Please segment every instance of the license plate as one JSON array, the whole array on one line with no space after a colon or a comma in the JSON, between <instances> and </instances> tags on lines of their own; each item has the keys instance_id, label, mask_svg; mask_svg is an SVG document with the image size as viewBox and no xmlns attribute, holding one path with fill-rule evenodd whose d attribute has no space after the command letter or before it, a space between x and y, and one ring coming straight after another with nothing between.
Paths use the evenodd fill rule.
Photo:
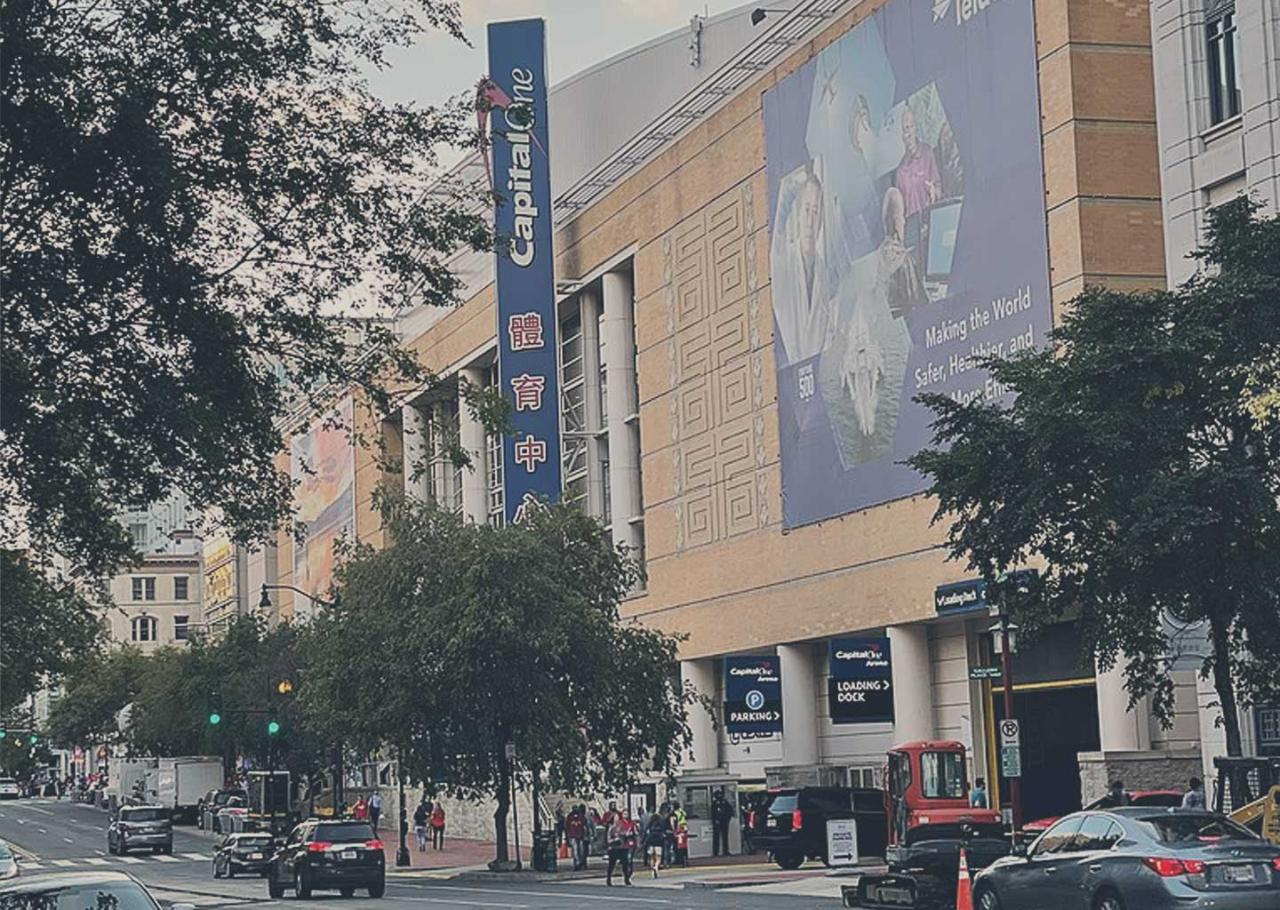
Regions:
<instances>
[{"instance_id":1,"label":"license plate","mask_svg":"<svg viewBox=\"0 0 1280 910\"><path fill-rule=\"evenodd\" d=\"M247 856L249 860L260 860L264 857L262 853L251 853Z\"/></svg>"},{"instance_id":2,"label":"license plate","mask_svg":"<svg viewBox=\"0 0 1280 910\"><path fill-rule=\"evenodd\" d=\"M766 821L766 828L775 828L778 826L778 822L777 818L773 817L769 817Z\"/></svg>"},{"instance_id":3,"label":"license plate","mask_svg":"<svg viewBox=\"0 0 1280 910\"><path fill-rule=\"evenodd\" d=\"M1224 881L1231 883L1253 883L1255 880L1255 871L1253 865L1229 865L1224 867Z\"/></svg>"},{"instance_id":4,"label":"license plate","mask_svg":"<svg viewBox=\"0 0 1280 910\"><path fill-rule=\"evenodd\" d=\"M356 851L352 850L346 850L341 853L341 858L344 860L355 860L357 857Z\"/></svg>"}]
</instances>

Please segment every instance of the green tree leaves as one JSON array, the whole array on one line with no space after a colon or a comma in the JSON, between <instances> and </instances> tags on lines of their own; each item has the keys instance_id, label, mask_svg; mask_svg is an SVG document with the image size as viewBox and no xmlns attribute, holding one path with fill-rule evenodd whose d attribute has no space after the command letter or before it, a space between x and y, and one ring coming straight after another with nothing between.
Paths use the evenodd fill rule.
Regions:
<instances>
[{"instance_id":1,"label":"green tree leaves","mask_svg":"<svg viewBox=\"0 0 1280 910\"><path fill-rule=\"evenodd\" d=\"M1229 752L1240 754L1236 702L1280 700L1280 466L1280 427L1249 412L1253 377L1275 375L1275 351L1280 350L1280 219L1256 217L1257 206L1243 199L1213 209L1197 276L1177 291L1126 294L1093 287L1074 301L1046 350L988 366L1019 395L1012 406L960 405L940 395L922 398L935 411L935 450L921 452L909 462L930 477L952 552L991 582L1002 570L1045 559L1043 595L1014 606L1019 621L1032 629L1077 610L1086 641L1105 667L1123 658L1130 697L1151 694L1156 712L1165 719L1173 707L1170 665L1177 655L1162 626L1163 617L1208 624L1211 649L1202 671L1212 677L1223 707Z\"/></svg>"}]
</instances>

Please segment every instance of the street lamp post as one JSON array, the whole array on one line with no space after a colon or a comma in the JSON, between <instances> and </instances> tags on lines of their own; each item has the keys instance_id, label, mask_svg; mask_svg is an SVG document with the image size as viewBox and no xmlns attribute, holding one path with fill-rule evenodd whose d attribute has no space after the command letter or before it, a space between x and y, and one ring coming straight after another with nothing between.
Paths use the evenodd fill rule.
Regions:
<instances>
[{"instance_id":1,"label":"street lamp post","mask_svg":"<svg viewBox=\"0 0 1280 910\"><path fill-rule=\"evenodd\" d=\"M998 629L994 626L991 631L998 632L998 649L1001 659L1004 718L1008 720L1016 720L1016 712L1013 695L1014 676L1012 666L1012 654L1016 648L1014 633L1017 627L1011 623L1003 593L1000 594L998 608ZM1022 825L1021 775L1009 777L1012 831L1017 832ZM1017 593L1025 595L1030 589L1025 580L1029 572L1001 573L995 581L1002 584L1011 580L1017 583Z\"/></svg>"},{"instance_id":2,"label":"street lamp post","mask_svg":"<svg viewBox=\"0 0 1280 910\"><path fill-rule=\"evenodd\" d=\"M398 804L399 808L399 844L395 862L397 867L407 867L411 865L409 850L406 843L406 838L408 826L405 799L405 791L403 757L402 749L397 751Z\"/></svg>"}]
</instances>

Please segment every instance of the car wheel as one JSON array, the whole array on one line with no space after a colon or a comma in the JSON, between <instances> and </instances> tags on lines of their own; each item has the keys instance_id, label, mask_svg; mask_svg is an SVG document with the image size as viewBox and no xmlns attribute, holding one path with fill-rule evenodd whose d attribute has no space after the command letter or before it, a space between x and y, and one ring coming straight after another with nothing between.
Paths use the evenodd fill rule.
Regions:
<instances>
[{"instance_id":1,"label":"car wheel","mask_svg":"<svg viewBox=\"0 0 1280 910\"><path fill-rule=\"evenodd\" d=\"M1106 891L1098 896L1093 906L1095 910L1125 910L1125 906L1119 894L1111 891Z\"/></svg>"},{"instance_id":2,"label":"car wheel","mask_svg":"<svg viewBox=\"0 0 1280 910\"><path fill-rule=\"evenodd\" d=\"M344 898L350 898L354 896L355 889L352 887L344 887L339 889L340 895Z\"/></svg>"},{"instance_id":3,"label":"car wheel","mask_svg":"<svg viewBox=\"0 0 1280 910\"><path fill-rule=\"evenodd\" d=\"M988 887L979 887L975 895L974 903L976 910L1000 910L1001 906L999 899L994 890Z\"/></svg>"},{"instance_id":4,"label":"car wheel","mask_svg":"<svg viewBox=\"0 0 1280 910\"><path fill-rule=\"evenodd\" d=\"M274 875L268 874L268 890L269 896L273 899L281 899L284 895L284 888L276 879Z\"/></svg>"},{"instance_id":5,"label":"car wheel","mask_svg":"<svg viewBox=\"0 0 1280 910\"><path fill-rule=\"evenodd\" d=\"M375 884L369 886L368 891L370 898L379 899L384 896L386 886L385 879Z\"/></svg>"},{"instance_id":6,"label":"car wheel","mask_svg":"<svg viewBox=\"0 0 1280 910\"><path fill-rule=\"evenodd\" d=\"M774 855L774 860L783 870L794 870L799 868L802 864L804 860L803 854L797 851L777 851Z\"/></svg>"},{"instance_id":7,"label":"car wheel","mask_svg":"<svg viewBox=\"0 0 1280 910\"><path fill-rule=\"evenodd\" d=\"M311 885L309 880L305 873L305 869L298 869L295 874L295 896L299 899L306 899L311 897Z\"/></svg>"}]
</instances>

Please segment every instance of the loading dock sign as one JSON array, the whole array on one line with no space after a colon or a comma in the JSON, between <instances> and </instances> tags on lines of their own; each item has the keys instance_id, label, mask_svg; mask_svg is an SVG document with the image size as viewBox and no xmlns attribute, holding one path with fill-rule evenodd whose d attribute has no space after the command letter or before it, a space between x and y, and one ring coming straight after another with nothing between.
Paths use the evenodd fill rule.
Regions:
<instances>
[{"instance_id":1,"label":"loading dock sign","mask_svg":"<svg viewBox=\"0 0 1280 910\"><path fill-rule=\"evenodd\" d=\"M894 708L891 677L890 643L887 637L834 640L830 643L830 677L828 687L829 708L832 723L839 724L894 722Z\"/></svg>"},{"instance_id":2,"label":"loading dock sign","mask_svg":"<svg viewBox=\"0 0 1280 910\"><path fill-rule=\"evenodd\" d=\"M725 658L725 726L729 734L770 734L781 733L783 729L782 700L779 660L776 655L731 656Z\"/></svg>"}]
</instances>

